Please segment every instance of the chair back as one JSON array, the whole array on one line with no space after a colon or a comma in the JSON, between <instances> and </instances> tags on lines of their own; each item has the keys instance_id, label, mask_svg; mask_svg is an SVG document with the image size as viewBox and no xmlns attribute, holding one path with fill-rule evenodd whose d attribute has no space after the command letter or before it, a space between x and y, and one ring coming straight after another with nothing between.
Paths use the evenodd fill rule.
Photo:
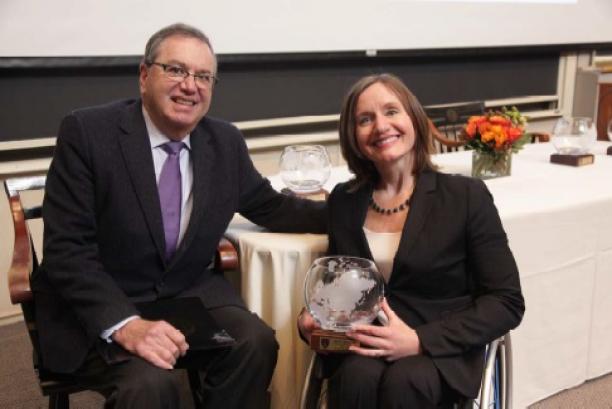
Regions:
<instances>
[{"instance_id":1,"label":"chair back","mask_svg":"<svg viewBox=\"0 0 612 409\"><path fill-rule=\"evenodd\" d=\"M12 262L8 272L8 284L10 299L13 304L20 304L30 339L31 339L34 353L34 367L39 370L38 349L38 336L35 321L34 302L30 284L30 276L40 263L36 253L32 236L27 221L41 218L42 214L40 204L30 207L24 207L21 194L25 191L44 190L46 176L32 176L7 179L4 182L14 227L14 242Z\"/></svg>"},{"instance_id":2,"label":"chair back","mask_svg":"<svg viewBox=\"0 0 612 409\"><path fill-rule=\"evenodd\" d=\"M7 275L10 299L13 304L20 304L26 326L33 350L33 364L43 395L49 396L49 408L68 408L69 403L68 394L81 391L87 388L75 381L72 376L52 373L44 369L40 360L38 331L37 331L34 300L30 285L31 274L38 268L40 260L36 253L33 237L28 225L28 221L42 218L42 207L41 203L31 206L24 206L22 194L27 191L44 191L46 176L29 176L6 179L4 185L8 200L14 227L14 242L12 262Z\"/></svg>"},{"instance_id":3,"label":"chair back","mask_svg":"<svg viewBox=\"0 0 612 409\"><path fill-rule=\"evenodd\" d=\"M434 147L437 153L445 153L459 150L465 143L462 134L463 128L469 118L474 115L480 115L484 113L485 105L483 101L476 101L474 102L469 102L446 105L424 107L426 113L430 120L430 124L432 128Z\"/></svg>"}]
</instances>

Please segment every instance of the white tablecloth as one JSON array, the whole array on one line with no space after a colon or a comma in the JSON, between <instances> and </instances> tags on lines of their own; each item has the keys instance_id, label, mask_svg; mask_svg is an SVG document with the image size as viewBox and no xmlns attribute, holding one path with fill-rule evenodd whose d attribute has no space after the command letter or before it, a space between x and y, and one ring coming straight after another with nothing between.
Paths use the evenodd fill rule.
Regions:
<instances>
[{"instance_id":1,"label":"white tablecloth","mask_svg":"<svg viewBox=\"0 0 612 409\"><path fill-rule=\"evenodd\" d=\"M612 157L604 154L608 144L599 143L594 150L596 164L577 168L549 163L549 155L554 151L550 144L529 145L513 157L512 176L486 181L493 195L519 267L527 309L522 325L512 333L514 374L514 408L523 408L559 391L612 371L612 197ZM268 233L239 218L231 224L228 235L239 244L243 295L249 307L275 329L280 346L278 365L271 385L273 408L296 408L310 352L299 339L294 319L303 305L303 279L312 260L326 252L327 238L321 235L279 234ZM469 174L471 163L470 151L435 156L434 160L444 172ZM336 168L327 186L329 191L337 182L349 178L346 168ZM282 187L279 178L272 177L274 187Z\"/></svg>"}]
</instances>

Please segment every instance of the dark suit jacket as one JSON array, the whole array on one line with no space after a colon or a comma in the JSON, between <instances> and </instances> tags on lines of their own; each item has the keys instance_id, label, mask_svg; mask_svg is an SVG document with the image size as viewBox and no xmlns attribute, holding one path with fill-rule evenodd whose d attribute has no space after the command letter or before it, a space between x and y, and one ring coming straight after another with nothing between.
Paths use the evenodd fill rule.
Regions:
<instances>
[{"instance_id":1,"label":"dark suit jacket","mask_svg":"<svg viewBox=\"0 0 612 409\"><path fill-rule=\"evenodd\" d=\"M430 356L449 385L464 396L474 397L479 389L483 363L485 345L518 325L525 310L516 264L507 243L507 239L491 196L483 182L475 179L424 171L418 178L408 217L404 227L386 293L390 306L405 322L416 330L425 354ZM365 186L351 193L347 184L341 184L333 191L328 202L330 217L330 244L329 253L372 258L363 229L372 186Z\"/></svg>"},{"instance_id":2,"label":"dark suit jacket","mask_svg":"<svg viewBox=\"0 0 612 409\"><path fill-rule=\"evenodd\" d=\"M59 372L71 372L77 369L92 346L105 347L99 336L101 332L129 316L138 313L133 302L194 294L200 296L207 308L222 305L245 305L222 275L208 269L219 240L235 212L239 212L252 221L276 231L300 231L321 232L325 230L325 206L278 194L254 168L241 134L234 126L219 120L204 118L191 133L191 156L193 167L193 208L188 227L175 256L169 265L164 262L164 233L151 149L139 99L76 111L67 116L61 124L54 157L48 174L43 208L44 230L44 256L41 268L32 277L37 319L44 367Z\"/></svg>"}]
</instances>

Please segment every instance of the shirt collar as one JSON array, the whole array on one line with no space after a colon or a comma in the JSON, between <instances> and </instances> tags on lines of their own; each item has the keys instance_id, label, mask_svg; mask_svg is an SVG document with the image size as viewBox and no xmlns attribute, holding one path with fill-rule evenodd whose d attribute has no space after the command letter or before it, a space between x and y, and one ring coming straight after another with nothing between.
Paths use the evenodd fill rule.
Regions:
<instances>
[{"instance_id":1,"label":"shirt collar","mask_svg":"<svg viewBox=\"0 0 612 409\"><path fill-rule=\"evenodd\" d=\"M151 146L152 150L172 140L162 133L154 124L144 106L142 104L142 110ZM190 138L190 134L187 134L182 141L186 146L191 151Z\"/></svg>"}]
</instances>

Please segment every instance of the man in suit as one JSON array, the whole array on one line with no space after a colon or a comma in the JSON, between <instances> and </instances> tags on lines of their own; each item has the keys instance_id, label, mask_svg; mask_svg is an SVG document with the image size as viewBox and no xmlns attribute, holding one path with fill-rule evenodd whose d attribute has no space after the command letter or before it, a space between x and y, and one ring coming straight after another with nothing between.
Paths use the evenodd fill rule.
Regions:
<instances>
[{"instance_id":1,"label":"man in suit","mask_svg":"<svg viewBox=\"0 0 612 409\"><path fill-rule=\"evenodd\" d=\"M200 364L206 374L203 386L206 407L261 407L265 405L266 391L275 366L278 347L272 330L249 310L225 278L209 268L218 242L235 212L272 230L324 232L324 209L321 205L281 195L254 169L241 133L231 124L205 116L210 105L218 65L208 38L196 28L177 23L154 34L147 43L139 77L141 99L115 102L107 105L74 111L61 123L54 158L48 174L43 213L45 227L43 264L32 278L43 365L51 371L74 374L106 396L108 408L180 408L177 379L171 372L177 359L190 351L183 333L166 322L142 319L134 303L169 298L198 296L213 317L237 342L228 352Z\"/></svg>"}]
</instances>

